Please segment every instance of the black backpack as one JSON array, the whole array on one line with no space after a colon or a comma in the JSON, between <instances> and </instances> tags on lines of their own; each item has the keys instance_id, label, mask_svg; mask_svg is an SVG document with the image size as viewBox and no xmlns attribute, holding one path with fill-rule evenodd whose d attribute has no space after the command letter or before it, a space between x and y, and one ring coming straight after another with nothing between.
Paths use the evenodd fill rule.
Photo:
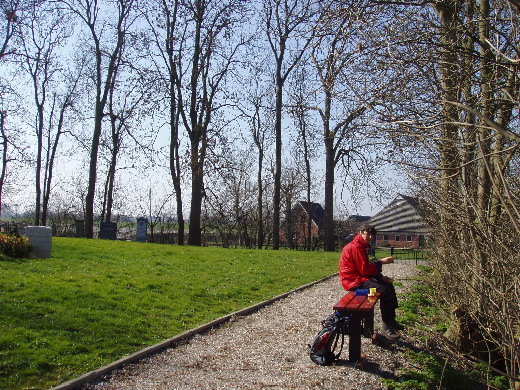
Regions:
<instances>
[{"instance_id":1,"label":"black backpack","mask_svg":"<svg viewBox=\"0 0 520 390\"><path fill-rule=\"evenodd\" d=\"M315 363L323 366L332 364L338 359L342 351L345 335L348 335L349 329L349 317L342 314L336 311L324 320L322 322L323 326L314 339L309 352L311 360Z\"/></svg>"}]
</instances>

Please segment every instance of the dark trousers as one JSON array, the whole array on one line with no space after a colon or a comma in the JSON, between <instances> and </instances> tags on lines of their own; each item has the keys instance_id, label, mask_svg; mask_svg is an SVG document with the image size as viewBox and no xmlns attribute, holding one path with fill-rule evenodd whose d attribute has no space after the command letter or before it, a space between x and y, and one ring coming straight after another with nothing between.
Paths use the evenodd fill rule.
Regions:
<instances>
[{"instance_id":1,"label":"dark trousers","mask_svg":"<svg viewBox=\"0 0 520 390\"><path fill-rule=\"evenodd\" d=\"M378 293L380 293L380 305L382 321L387 322L395 320L398 303L394 286L390 283L386 283L374 278L372 278L358 285L351 290L362 289L376 288Z\"/></svg>"}]
</instances>

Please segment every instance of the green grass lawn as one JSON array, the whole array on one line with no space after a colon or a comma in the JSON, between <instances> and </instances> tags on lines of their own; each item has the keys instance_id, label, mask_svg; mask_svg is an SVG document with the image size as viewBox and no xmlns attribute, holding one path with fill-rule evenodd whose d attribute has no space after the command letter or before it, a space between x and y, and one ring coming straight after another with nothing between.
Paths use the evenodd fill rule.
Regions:
<instances>
[{"instance_id":1,"label":"green grass lawn","mask_svg":"<svg viewBox=\"0 0 520 390\"><path fill-rule=\"evenodd\" d=\"M47 389L139 350L219 317L337 272L339 253L226 249L67 238L53 238L52 259L0 260L0 389Z\"/></svg>"}]
</instances>

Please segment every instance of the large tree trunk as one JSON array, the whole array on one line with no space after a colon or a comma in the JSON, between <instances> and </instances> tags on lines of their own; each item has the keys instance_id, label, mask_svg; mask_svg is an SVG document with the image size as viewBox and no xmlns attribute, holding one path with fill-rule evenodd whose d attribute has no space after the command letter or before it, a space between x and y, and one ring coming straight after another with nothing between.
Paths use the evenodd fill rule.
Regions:
<instances>
[{"instance_id":1,"label":"large tree trunk","mask_svg":"<svg viewBox=\"0 0 520 390\"><path fill-rule=\"evenodd\" d=\"M190 223L188 241L189 245L199 246L202 244L201 233L201 218L203 191L203 164L204 158L201 154L199 157L198 144L197 142L196 144L192 145L191 156L192 168L191 202L190 217Z\"/></svg>"},{"instance_id":2,"label":"large tree trunk","mask_svg":"<svg viewBox=\"0 0 520 390\"><path fill-rule=\"evenodd\" d=\"M57 129L56 135L54 139L46 165L47 167L46 171L47 171L45 182L43 198L42 211L42 225L45 226L47 221L48 212L48 208L52 186L54 164L56 156L61 135L63 132L63 127L66 108L70 106L70 95L66 96L60 109L60 114Z\"/></svg>"},{"instance_id":3,"label":"large tree trunk","mask_svg":"<svg viewBox=\"0 0 520 390\"><path fill-rule=\"evenodd\" d=\"M323 131L324 135L325 153L326 158L325 162L326 166L325 171L325 182L324 233L324 251L335 251L334 226L333 212L334 208L334 188L335 166L334 136L331 133L330 127L331 107L332 99L330 91L326 90L325 93L325 104L323 116Z\"/></svg>"},{"instance_id":4,"label":"large tree trunk","mask_svg":"<svg viewBox=\"0 0 520 390\"><path fill-rule=\"evenodd\" d=\"M7 135L6 134L4 126L5 122L6 113L4 111L0 111L0 128L1 140L0 144L2 147L2 164L0 178L0 214L1 216L3 201L3 191L6 174L7 168L8 159L7 154L7 148L9 144Z\"/></svg>"},{"instance_id":5,"label":"large tree trunk","mask_svg":"<svg viewBox=\"0 0 520 390\"><path fill-rule=\"evenodd\" d=\"M279 60L277 65L276 84L275 122L275 161L273 205L273 249L277 251L280 247L280 220L281 198L281 181L282 159L282 141L281 132L282 125L281 123L283 103L283 80L281 76L281 60Z\"/></svg>"},{"instance_id":6,"label":"large tree trunk","mask_svg":"<svg viewBox=\"0 0 520 390\"><path fill-rule=\"evenodd\" d=\"M263 149L259 148L258 163L257 183L258 187L257 204L257 248L262 250L264 243L265 233L264 233L263 210L263 187L262 178L263 160L264 156L263 153Z\"/></svg>"},{"instance_id":7,"label":"large tree trunk","mask_svg":"<svg viewBox=\"0 0 520 390\"><path fill-rule=\"evenodd\" d=\"M179 118L180 112L177 104L178 98L176 92L179 87L179 78L177 72L177 68L178 64L175 55L174 47L179 1L173 1L173 8L170 9L169 4L163 0L163 6L165 11L167 39L166 42L166 51L168 55L169 81L170 129L170 172L175 193L177 221L178 226L177 237L177 241L179 245L184 245L184 232L185 226L183 212L183 205L181 183L181 170L179 150Z\"/></svg>"},{"instance_id":8,"label":"large tree trunk","mask_svg":"<svg viewBox=\"0 0 520 390\"><path fill-rule=\"evenodd\" d=\"M98 154L101 134L103 113L104 104L99 100L96 104L96 109L94 129L92 137L90 155L88 187L85 202L85 238L93 238L94 234L94 208L95 194L97 175L97 168Z\"/></svg>"},{"instance_id":9,"label":"large tree trunk","mask_svg":"<svg viewBox=\"0 0 520 390\"><path fill-rule=\"evenodd\" d=\"M173 183L175 193L176 201L177 219L178 227L177 240L179 245L184 245L184 226L183 205L181 187L181 175L179 151L178 134L178 118L174 117L172 120L176 121L171 123L171 133L170 156L170 171Z\"/></svg>"},{"instance_id":10,"label":"large tree trunk","mask_svg":"<svg viewBox=\"0 0 520 390\"><path fill-rule=\"evenodd\" d=\"M333 149L333 138L327 138L325 141L326 156L325 183L325 203L324 212L325 210L324 219L324 251L335 251L334 227L333 209L335 170L334 157L335 159L335 153Z\"/></svg>"}]
</instances>

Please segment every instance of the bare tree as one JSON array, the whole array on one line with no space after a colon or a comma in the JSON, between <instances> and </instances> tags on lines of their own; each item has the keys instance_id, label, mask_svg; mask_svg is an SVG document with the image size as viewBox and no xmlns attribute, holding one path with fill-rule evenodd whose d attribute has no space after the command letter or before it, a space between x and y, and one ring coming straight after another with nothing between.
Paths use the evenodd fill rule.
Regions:
<instances>
[{"instance_id":1,"label":"bare tree","mask_svg":"<svg viewBox=\"0 0 520 390\"><path fill-rule=\"evenodd\" d=\"M312 128L312 124L310 116L312 110L308 101L311 94L308 86L313 84L309 80L308 70L302 67L294 78L294 83L290 90L291 96L291 107L290 112L293 117L295 125L298 130L298 145L302 145L303 153L300 148L297 148L295 161L298 163L300 155L305 167L305 184L306 202L310 205L313 201L312 197L313 177L313 173L311 167L311 160L316 156L313 139L315 132ZM305 247L309 252L312 247L312 239L311 234L312 222L312 218L307 218L305 238Z\"/></svg>"},{"instance_id":2,"label":"bare tree","mask_svg":"<svg viewBox=\"0 0 520 390\"><path fill-rule=\"evenodd\" d=\"M265 154L268 141L266 138L267 132L266 121L264 121L265 115L265 99L267 98L267 94L262 92L252 97L252 103L254 110L252 117L250 118L251 128L251 132L253 140L258 152L257 169L257 211L256 215L257 227L257 249L263 249L265 241L264 216L264 182L263 175Z\"/></svg>"},{"instance_id":3,"label":"bare tree","mask_svg":"<svg viewBox=\"0 0 520 390\"><path fill-rule=\"evenodd\" d=\"M519 40L516 32L519 16L508 2L500 0L479 2L462 0L451 2L437 2L434 6L436 18L422 8L399 7L399 12L406 12L408 28L417 31L413 40L397 31L404 28L400 25L393 37L403 39L389 50L399 55L384 58L385 66L392 60L394 72L402 78L400 85L405 86L412 99L403 94L401 108L388 115L393 117L391 134L395 145L394 152L403 152L403 160L430 203L430 219L433 232L436 282L440 295L453 309L453 316L447 336L460 347L486 362L513 380L518 377L520 364L518 356L518 305L519 265L515 259L520 235L518 205L518 132L519 120L514 114L518 109L519 82L517 69ZM436 30L431 30L432 22L436 24ZM398 49L407 47L406 54Z\"/></svg>"},{"instance_id":4,"label":"bare tree","mask_svg":"<svg viewBox=\"0 0 520 390\"><path fill-rule=\"evenodd\" d=\"M0 113L2 160L2 164L0 178L0 214L4 203L3 199L5 192L9 174L8 165L17 160L11 152L18 153L23 151L24 147L17 131L9 125L8 117L16 112L19 112L18 108L13 107L20 104L9 104L20 100L16 90L18 86L8 80L0 78ZM17 48L20 42L20 28L31 13L34 4L38 4L41 1L4 0L0 2L0 63L3 65L16 61Z\"/></svg>"},{"instance_id":5,"label":"bare tree","mask_svg":"<svg viewBox=\"0 0 520 390\"><path fill-rule=\"evenodd\" d=\"M204 225L211 235L213 231L218 232L222 246L228 247L234 244L250 248L254 246L256 236L255 232L255 195L256 191L255 184L251 177L252 155L246 150L237 150L231 147L227 147L222 151L218 169L211 173L207 190L207 197L204 203Z\"/></svg>"},{"instance_id":6,"label":"bare tree","mask_svg":"<svg viewBox=\"0 0 520 390\"><path fill-rule=\"evenodd\" d=\"M52 172L61 135L63 131L64 116L67 108L71 106L71 99L77 84L77 79L72 81L71 87L64 97L59 97L58 82L62 65L58 59L58 51L71 35L70 22L59 8L49 8L44 5L34 6L30 18L26 17L21 37L22 46L20 62L31 78L36 113L34 127L36 139L35 174L35 225L46 225L48 203L52 186Z\"/></svg>"},{"instance_id":7,"label":"bare tree","mask_svg":"<svg viewBox=\"0 0 520 390\"><path fill-rule=\"evenodd\" d=\"M367 167L366 161L370 160L370 152L378 138L370 135L367 127L362 125L360 120L372 105L371 97L375 93L365 85L379 85L363 82L361 74L370 71L362 66L366 59L362 46L366 44L362 25L372 23L379 16L374 12L369 12L368 4L363 1L351 1L346 8L344 2L330 1L322 4L320 16L314 28L315 41L312 48L312 58L319 81L319 90L318 101L315 106L321 120L325 154L325 193L324 250L335 251L334 228L334 203L335 173L338 165L342 164L348 176L358 163ZM371 174L368 169L363 172L365 178Z\"/></svg>"},{"instance_id":8,"label":"bare tree","mask_svg":"<svg viewBox=\"0 0 520 390\"><path fill-rule=\"evenodd\" d=\"M224 2L207 0L203 1L182 1L183 11L186 18L185 25L187 29L175 51L179 59L178 79L176 80L177 100L183 125L187 132L190 144L191 191L190 222L188 245L201 245L201 220L202 202L204 195L204 170L208 155L213 128L216 128L215 114L221 107L218 98L223 91L223 87L230 68L234 66L235 58L243 42L239 37L234 41L228 41L233 35L233 30L242 20L244 8L243 2L236 0L228 0ZM189 33L193 39L187 39Z\"/></svg>"},{"instance_id":9,"label":"bare tree","mask_svg":"<svg viewBox=\"0 0 520 390\"><path fill-rule=\"evenodd\" d=\"M179 100L182 96L180 89L180 74L182 70L178 51L186 38L186 25L182 24L184 14L179 15L181 0L159 0L151 2L149 8L152 12L147 12L145 16L151 29L154 43L159 52L160 61L154 63L160 74L165 73L163 84L167 91L168 121L170 132L169 158L170 172L175 193L177 221L178 225L177 234L177 241L179 245L184 245L185 225L183 210L182 181L181 141L182 135ZM165 72L161 70L164 66ZM159 20L156 15L160 15Z\"/></svg>"},{"instance_id":10,"label":"bare tree","mask_svg":"<svg viewBox=\"0 0 520 390\"><path fill-rule=\"evenodd\" d=\"M155 80L155 76L144 70L139 68L139 62L136 57L127 55L125 61L119 59L115 65L116 70L114 74L115 79L113 82L114 88L110 88L107 108L110 125L110 130L102 139L102 144L109 152L106 160L107 170L101 218L107 222L111 221L114 196L116 173L136 167L137 153L141 151L142 161L153 161L152 144L155 136L150 137L146 130L149 126L141 126L141 119L152 114L156 103L154 99L149 99ZM138 48L139 41L132 39L133 48ZM124 158L133 160L126 163L121 163Z\"/></svg>"},{"instance_id":11,"label":"bare tree","mask_svg":"<svg viewBox=\"0 0 520 390\"><path fill-rule=\"evenodd\" d=\"M257 234L256 241L258 249L262 249L265 243L266 235L265 201L265 180L264 175L266 154L271 143L270 130L272 115L272 110L269 105L270 101L271 90L269 86L264 85L263 79L265 75L263 71L263 66L256 63L251 64L250 75L247 76L248 84L244 81L246 86L245 94L238 103L239 108L246 119L250 133L247 137L246 143L250 142L249 135L252 139L257 153L257 178L256 182L257 194L256 229Z\"/></svg>"},{"instance_id":12,"label":"bare tree","mask_svg":"<svg viewBox=\"0 0 520 390\"><path fill-rule=\"evenodd\" d=\"M295 0L263 0L263 8L265 29L270 48L274 56L275 64L274 82L275 86L275 161L273 207L273 249L279 249L279 239L281 200L282 154L282 127L283 93L284 84L292 71L299 63L311 41L305 29L314 12L314 1L310 0L301 1Z\"/></svg>"},{"instance_id":13,"label":"bare tree","mask_svg":"<svg viewBox=\"0 0 520 390\"><path fill-rule=\"evenodd\" d=\"M92 45L92 52L94 56L95 67L94 71L95 91L94 123L91 141L88 189L85 200L85 236L93 239L94 223L94 205L98 168L98 157L103 121L106 115L105 110L110 90L114 87L115 74L117 70L116 64L123 55L128 32L134 20L132 14L135 0L117 0L115 4L117 8L109 12L104 8L109 4L100 4L98 0L91 1L77 0L60 0L64 5L78 17L87 28L91 38L86 41ZM111 16L102 20L102 14Z\"/></svg>"}]
</instances>

